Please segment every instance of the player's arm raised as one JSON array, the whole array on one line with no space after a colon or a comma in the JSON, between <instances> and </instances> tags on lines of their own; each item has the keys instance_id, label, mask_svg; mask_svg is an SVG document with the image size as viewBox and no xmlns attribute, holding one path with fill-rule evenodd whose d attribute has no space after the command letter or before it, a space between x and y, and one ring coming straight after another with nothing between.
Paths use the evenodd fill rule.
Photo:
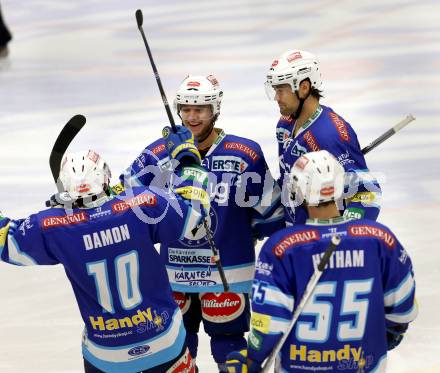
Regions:
<instances>
[{"instance_id":1,"label":"player's arm raised","mask_svg":"<svg viewBox=\"0 0 440 373\"><path fill-rule=\"evenodd\" d=\"M49 250L43 237L37 215L34 214L25 219L12 220L6 217L0 216L0 257L1 261L20 266L39 265L51 265L59 263Z\"/></svg>"}]
</instances>

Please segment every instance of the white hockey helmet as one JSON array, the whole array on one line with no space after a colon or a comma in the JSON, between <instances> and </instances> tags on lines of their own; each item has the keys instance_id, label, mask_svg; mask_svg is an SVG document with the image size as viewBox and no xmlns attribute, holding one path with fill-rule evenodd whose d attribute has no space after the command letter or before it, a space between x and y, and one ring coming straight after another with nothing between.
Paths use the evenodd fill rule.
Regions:
<instances>
[{"instance_id":1,"label":"white hockey helmet","mask_svg":"<svg viewBox=\"0 0 440 373\"><path fill-rule=\"evenodd\" d=\"M98 195L107 189L109 185L111 176L111 172L107 164L97 153L91 150L66 154L61 163L60 175L59 177L63 185L65 191L74 199L83 198L89 196Z\"/></svg>"},{"instance_id":2,"label":"white hockey helmet","mask_svg":"<svg viewBox=\"0 0 440 373\"><path fill-rule=\"evenodd\" d=\"M202 76L188 75L183 81L177 90L174 102L174 108L179 115L180 109L180 105L211 105L213 116L220 114L220 107L223 93L219 85L218 81L214 75Z\"/></svg>"},{"instance_id":3,"label":"white hockey helmet","mask_svg":"<svg viewBox=\"0 0 440 373\"><path fill-rule=\"evenodd\" d=\"M344 181L345 174L344 169L334 156L324 149L319 151L307 153L296 160L290 172L288 186L291 197L298 205L305 201L308 205L315 206L326 202L337 201L342 197L344 189Z\"/></svg>"},{"instance_id":4,"label":"white hockey helmet","mask_svg":"<svg viewBox=\"0 0 440 373\"><path fill-rule=\"evenodd\" d=\"M289 84L291 87L293 92L297 91L301 82L305 79L309 79L311 83L311 87L317 89L322 85L322 78L319 61L315 55L306 51L298 50L290 50L283 53L283 54L273 61L266 78L265 88L267 96L272 101L275 97L274 85Z\"/></svg>"}]
</instances>

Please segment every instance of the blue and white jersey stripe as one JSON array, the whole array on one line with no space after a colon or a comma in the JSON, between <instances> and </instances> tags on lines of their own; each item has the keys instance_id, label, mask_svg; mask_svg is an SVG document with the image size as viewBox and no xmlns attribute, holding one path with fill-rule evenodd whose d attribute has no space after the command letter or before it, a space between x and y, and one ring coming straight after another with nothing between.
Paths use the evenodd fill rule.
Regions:
<instances>
[{"instance_id":1,"label":"blue and white jersey stripe","mask_svg":"<svg viewBox=\"0 0 440 373\"><path fill-rule=\"evenodd\" d=\"M415 320L418 314L418 306L416 302L415 301L411 309L405 312L397 313L387 313L385 317L388 320L396 323L405 324Z\"/></svg>"},{"instance_id":2,"label":"blue and white jersey stripe","mask_svg":"<svg viewBox=\"0 0 440 373\"><path fill-rule=\"evenodd\" d=\"M415 288L415 282L411 272L408 273L408 274L400 284L396 288L391 290L384 294L384 305L387 307L397 307L402 304L405 300L409 298L413 292Z\"/></svg>"}]
</instances>

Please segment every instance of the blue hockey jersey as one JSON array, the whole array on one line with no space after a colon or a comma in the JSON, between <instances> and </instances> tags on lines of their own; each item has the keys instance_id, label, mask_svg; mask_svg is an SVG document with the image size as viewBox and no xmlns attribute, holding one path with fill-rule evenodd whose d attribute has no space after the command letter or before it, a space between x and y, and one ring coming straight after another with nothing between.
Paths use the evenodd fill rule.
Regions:
<instances>
[{"instance_id":1,"label":"blue hockey jersey","mask_svg":"<svg viewBox=\"0 0 440 373\"><path fill-rule=\"evenodd\" d=\"M282 116L278 123L276 132L278 144L280 171L280 183L287 182L284 177L290 170L296 160L305 153L315 151L326 150L333 154L344 168L347 174L345 198L346 206L345 214L349 217L360 218L364 217L375 220L379 214L380 206L381 192L379 184L369 171L359 145L356 134L350 124L328 107L321 105L317 110L302 126L293 138L293 132L295 125L294 121L288 117ZM283 200L286 210L286 219L288 223L303 224L307 218L306 210L302 207L292 208L288 203L288 196L284 196Z\"/></svg>"},{"instance_id":2,"label":"blue hockey jersey","mask_svg":"<svg viewBox=\"0 0 440 373\"><path fill-rule=\"evenodd\" d=\"M68 213L62 208L51 208L32 215L26 219L14 220L0 217L0 257L2 261L17 265L49 265L62 264L70 281L85 325L82 348L84 357L96 367L106 372L135 372L151 368L170 361L179 355L184 345L185 335L181 313L173 298L166 271L153 244L175 240L184 234L184 229L190 229L189 221L195 212L178 197L171 195L159 195L145 188L132 188L132 194L109 198L100 207L84 209L75 208Z\"/></svg>"},{"instance_id":3,"label":"blue hockey jersey","mask_svg":"<svg viewBox=\"0 0 440 373\"><path fill-rule=\"evenodd\" d=\"M253 286L251 332L249 336L249 358L261 363L270 353L283 332L288 328L296 305L300 302L309 280L328 246L333 235L338 235L343 239L330 258L329 262L308 302L293 328L280 353L282 372L335 371L358 372L359 365L363 367L363 372L385 372L387 349L386 327L410 323L417 316L417 306L415 302L415 282L410 258L393 233L386 227L374 221L364 219L356 220L342 217L331 220L307 220L306 225L298 225L284 229L271 236L262 249L257 262L255 280Z\"/></svg>"},{"instance_id":4,"label":"blue hockey jersey","mask_svg":"<svg viewBox=\"0 0 440 373\"><path fill-rule=\"evenodd\" d=\"M280 199L280 188L271 176L260 147L257 143L244 138L226 134L218 129L218 137L203 160L202 165L209 173L209 184L208 189L211 199L211 208L208 220L231 291L239 293L250 292L254 271L255 256L253 239L264 237L284 227L283 210ZM213 261L211 249L208 243L204 227L202 224L181 240L161 245L161 255L165 261L170 281L174 291L187 292L222 292L223 288L219 274ZM163 176L171 169L170 162L163 139L159 139L147 147L119 179L129 185L151 185L164 183Z\"/></svg>"}]
</instances>

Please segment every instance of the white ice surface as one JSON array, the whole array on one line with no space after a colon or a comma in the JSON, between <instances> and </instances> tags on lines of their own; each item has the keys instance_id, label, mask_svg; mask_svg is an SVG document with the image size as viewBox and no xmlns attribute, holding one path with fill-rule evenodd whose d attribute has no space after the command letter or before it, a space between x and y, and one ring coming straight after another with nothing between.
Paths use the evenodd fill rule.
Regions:
<instances>
[{"instance_id":1,"label":"white ice surface","mask_svg":"<svg viewBox=\"0 0 440 373\"><path fill-rule=\"evenodd\" d=\"M287 49L300 48L312 51L320 57L324 78L324 104L331 106L355 127L362 145L366 145L409 113L413 113L418 119L366 157L371 169L382 173L384 198L380 221L390 226L408 250L414 262L420 313L401 346L389 354L389 371L398 373L421 372L440 372L440 288L439 251L440 163L438 118L440 113L440 2L436 0L415 1L405 0L361 1L297 0L156 1L78 0L1 0L3 14L14 35L9 58L0 62L0 208L6 215L19 218L41 209L45 199L55 191L48 165L49 152L60 129L71 116L81 112L89 121L70 149L94 148L107 159L116 175L151 141L158 137L167 119L134 17L135 10L140 7L144 13L144 27L169 100L185 74L216 73L225 93L219 126L235 134L249 137L261 143L273 172L277 171L274 129L278 114L276 104L266 99L263 87L266 72L275 56ZM0 263L0 372L79 372L83 369L80 348L81 320L69 285L62 267L18 268ZM198 364L203 372L215 372L206 336L202 336Z\"/></svg>"}]
</instances>

